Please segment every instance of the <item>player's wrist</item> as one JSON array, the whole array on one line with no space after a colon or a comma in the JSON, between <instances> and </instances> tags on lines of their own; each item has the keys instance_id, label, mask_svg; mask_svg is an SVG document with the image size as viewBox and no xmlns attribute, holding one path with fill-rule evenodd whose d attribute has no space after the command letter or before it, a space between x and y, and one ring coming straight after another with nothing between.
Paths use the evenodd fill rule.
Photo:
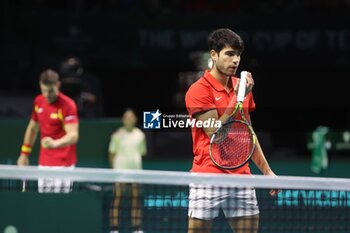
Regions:
<instances>
[{"instance_id":1,"label":"player's wrist","mask_svg":"<svg viewBox=\"0 0 350 233\"><path fill-rule=\"evenodd\" d=\"M262 174L266 175L271 176L276 176L274 172L270 169L268 169Z\"/></svg>"},{"instance_id":2,"label":"player's wrist","mask_svg":"<svg viewBox=\"0 0 350 233\"><path fill-rule=\"evenodd\" d=\"M29 156L32 150L32 146L28 144L23 144L21 147L21 155Z\"/></svg>"}]
</instances>

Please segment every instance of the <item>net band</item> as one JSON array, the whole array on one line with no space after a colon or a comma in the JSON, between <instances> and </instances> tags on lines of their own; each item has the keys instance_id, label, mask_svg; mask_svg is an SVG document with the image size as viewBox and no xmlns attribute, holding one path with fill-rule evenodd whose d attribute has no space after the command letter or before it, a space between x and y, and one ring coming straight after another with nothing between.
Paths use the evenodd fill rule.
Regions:
<instances>
[{"instance_id":1,"label":"net band","mask_svg":"<svg viewBox=\"0 0 350 233\"><path fill-rule=\"evenodd\" d=\"M39 169L35 166L28 166L22 167L10 165L0 165L0 178L5 179L17 179L36 180L40 178L48 178L69 179L78 182L100 182L113 183L117 182L126 183L155 184L180 185L203 184L217 186L240 187L248 187L247 186L258 188L288 188L292 187L296 189L313 190L339 190L350 191L350 179L342 178L326 178L314 177L292 176L284 176L272 177L261 175L247 176L249 175L234 175L206 173L196 173L173 171L139 170L117 170L97 168L76 168L73 170L65 169L61 170Z\"/></svg>"}]
</instances>

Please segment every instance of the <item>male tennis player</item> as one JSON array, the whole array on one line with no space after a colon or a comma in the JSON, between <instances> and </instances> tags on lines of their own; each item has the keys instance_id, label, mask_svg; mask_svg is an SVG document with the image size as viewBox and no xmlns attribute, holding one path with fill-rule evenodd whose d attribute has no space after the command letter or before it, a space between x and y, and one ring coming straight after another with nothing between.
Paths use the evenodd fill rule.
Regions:
<instances>
[{"instance_id":1,"label":"male tennis player","mask_svg":"<svg viewBox=\"0 0 350 233\"><path fill-rule=\"evenodd\" d=\"M41 73L39 82L41 94L36 97L34 101L31 118L24 135L23 146L22 144L20 155L17 161L17 165L29 165L29 156L37 137L37 134L40 130L40 145L39 168L62 169L73 169L77 161L76 154L76 145L79 136L78 129L79 124L76 105L74 101L59 91L60 84L58 72L48 69ZM70 180L54 179L39 179L38 184L38 188L39 192L69 192L72 184Z\"/></svg>"},{"instance_id":2,"label":"male tennis player","mask_svg":"<svg viewBox=\"0 0 350 233\"><path fill-rule=\"evenodd\" d=\"M211 70L207 70L201 78L190 86L185 97L186 105L189 115L197 120L205 121L210 118L219 119L222 123L230 116L236 103L239 80L235 76L237 70L240 62L240 56L244 49L244 44L240 36L231 30L226 28L221 28L213 31L209 36L208 41L210 56L213 62ZM211 232L211 227L213 219L218 216L221 207L234 233L253 232L257 232L259 220L259 210L254 189L228 190L208 189L205 185L199 186L190 185L189 208L188 214L189 216L188 233L207 233ZM218 167L210 160L209 149L210 139L216 128L195 128L192 129L193 148L194 158L191 172L197 172L222 173L237 174L251 174L248 163L239 168L232 170L226 170ZM246 95L243 106L246 117L250 122L249 112L255 110L255 104L251 90L255 84L251 73L248 73L246 89ZM263 174L275 176L268 163L258 142L252 158L252 159ZM273 190L270 194L274 195L277 191Z\"/></svg>"}]
</instances>

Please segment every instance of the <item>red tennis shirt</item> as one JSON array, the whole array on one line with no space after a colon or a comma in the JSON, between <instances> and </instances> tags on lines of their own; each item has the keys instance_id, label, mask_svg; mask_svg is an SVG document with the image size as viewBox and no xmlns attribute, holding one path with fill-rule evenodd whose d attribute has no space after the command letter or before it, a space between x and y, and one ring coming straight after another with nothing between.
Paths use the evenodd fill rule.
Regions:
<instances>
[{"instance_id":1,"label":"red tennis shirt","mask_svg":"<svg viewBox=\"0 0 350 233\"><path fill-rule=\"evenodd\" d=\"M202 77L190 86L186 94L185 100L187 110L191 118L197 113L206 111L216 109L220 118L223 115L231 99L235 94L232 88L228 93L224 88L222 84L217 81L207 70ZM202 128L193 127L192 130L193 149L194 157L191 172L227 173L240 174L251 174L249 166L249 162L243 166L239 168L231 170L227 170L219 168L211 161L209 151L210 138L207 135ZM244 98L243 106L246 118L249 120L249 113L255 109L255 103L251 92ZM236 77L231 77L233 88L239 79Z\"/></svg>"},{"instance_id":2,"label":"red tennis shirt","mask_svg":"<svg viewBox=\"0 0 350 233\"><path fill-rule=\"evenodd\" d=\"M79 121L77 112L77 108L75 102L67 96L59 92L57 99L54 103L48 103L43 95L39 95L35 98L34 103L31 119L38 123L40 128L40 140L44 137L49 137L56 139L63 137L65 134L64 126L67 124L76 123ZM68 146L59 148L52 149L48 149L44 148L40 145L39 165L48 166L70 166L76 164L77 159L76 156L76 146L77 145L73 144Z\"/></svg>"}]
</instances>

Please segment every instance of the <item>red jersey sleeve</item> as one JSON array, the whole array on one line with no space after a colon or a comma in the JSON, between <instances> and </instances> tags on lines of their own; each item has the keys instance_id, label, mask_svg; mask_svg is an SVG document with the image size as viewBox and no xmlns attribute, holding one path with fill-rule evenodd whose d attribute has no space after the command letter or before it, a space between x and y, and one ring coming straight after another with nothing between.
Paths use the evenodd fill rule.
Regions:
<instances>
[{"instance_id":1,"label":"red jersey sleeve","mask_svg":"<svg viewBox=\"0 0 350 233\"><path fill-rule=\"evenodd\" d=\"M38 100L38 96L33 102L31 117L31 121L32 120L36 122L38 122L38 118L37 114L39 110Z\"/></svg>"},{"instance_id":2,"label":"red jersey sleeve","mask_svg":"<svg viewBox=\"0 0 350 233\"><path fill-rule=\"evenodd\" d=\"M62 110L63 118L64 125L65 124L78 123L79 121L76 104L75 105L74 101L70 101L65 105L64 106Z\"/></svg>"},{"instance_id":3,"label":"red jersey sleeve","mask_svg":"<svg viewBox=\"0 0 350 233\"><path fill-rule=\"evenodd\" d=\"M256 105L254 100L252 92L251 92L248 94L249 98L249 103L248 107L249 105L248 109L250 113L251 112L255 110L256 109Z\"/></svg>"},{"instance_id":4,"label":"red jersey sleeve","mask_svg":"<svg viewBox=\"0 0 350 233\"><path fill-rule=\"evenodd\" d=\"M212 109L215 109L216 107L213 101L210 90L207 86L201 84L195 83L195 84L191 86L186 94L185 98L187 111L188 111L191 116L196 113Z\"/></svg>"}]
</instances>

